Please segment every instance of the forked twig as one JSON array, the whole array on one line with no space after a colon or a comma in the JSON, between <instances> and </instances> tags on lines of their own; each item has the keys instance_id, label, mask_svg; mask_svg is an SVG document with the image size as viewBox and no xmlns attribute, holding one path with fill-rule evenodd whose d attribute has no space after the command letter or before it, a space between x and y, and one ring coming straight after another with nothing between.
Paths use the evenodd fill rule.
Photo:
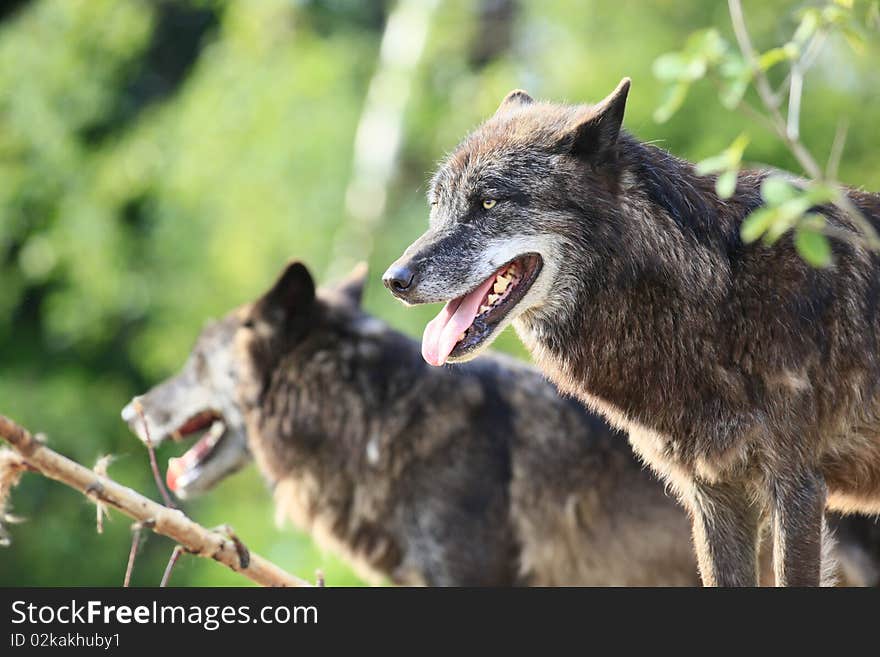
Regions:
<instances>
[{"instance_id":1,"label":"forked twig","mask_svg":"<svg viewBox=\"0 0 880 657\"><path fill-rule=\"evenodd\" d=\"M123 587L129 588L134 565L140 544L142 531L146 527L151 529L149 521L133 523L132 528L132 539L130 551L124 578Z\"/></svg>"},{"instance_id":2,"label":"forked twig","mask_svg":"<svg viewBox=\"0 0 880 657\"><path fill-rule=\"evenodd\" d=\"M217 561L257 583L266 586L312 586L307 582L288 573L273 563L249 551L246 563L244 567L240 544L219 532L209 530L190 519L182 511L168 508L105 476L100 476L93 471L50 449L25 429L5 416L0 415L0 434L21 457L21 461L28 469L60 482L80 492L96 502L100 502L116 509L154 532L167 536L193 554Z\"/></svg>"}]
</instances>

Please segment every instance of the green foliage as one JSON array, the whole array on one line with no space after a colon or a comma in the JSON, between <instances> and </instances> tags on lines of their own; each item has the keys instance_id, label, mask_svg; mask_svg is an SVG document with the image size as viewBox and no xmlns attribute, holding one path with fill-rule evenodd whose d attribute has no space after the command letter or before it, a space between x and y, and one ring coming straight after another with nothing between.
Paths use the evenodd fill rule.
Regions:
<instances>
[{"instance_id":1,"label":"green foliage","mask_svg":"<svg viewBox=\"0 0 880 657\"><path fill-rule=\"evenodd\" d=\"M741 226L741 236L748 244L761 238L766 245L774 244L788 230L795 229L795 246L804 259L815 266L828 266L831 262L831 249L827 238L822 232L826 223L823 215L809 210L814 207L828 204L836 200L838 191L822 183L796 184L781 176L770 176L762 182L761 193L765 205L748 216Z\"/></svg>"},{"instance_id":2,"label":"green foliage","mask_svg":"<svg viewBox=\"0 0 880 657\"><path fill-rule=\"evenodd\" d=\"M840 34L855 52L864 54L867 48L866 31L858 17L853 0L835 0L823 6L805 8L797 12L798 23L791 40L755 55L751 64L746 61L747 49L734 48L713 28L695 32L687 39L683 50L662 55L654 61L653 75L668 84L665 97L654 113L655 122L665 122L681 109L692 85L709 76L717 82L720 103L729 110L745 107L753 117L757 112L744 99L755 77L768 76L780 64L788 64L787 76L795 76L797 67L808 67L807 58L814 57L828 35ZM773 244L789 230L794 230L794 243L797 250L806 261L815 266L828 266L832 261L831 246L826 235L824 216L810 209L820 205L837 202L840 193L835 182L823 179L795 184L780 176L771 176L763 182L761 193L765 204L746 218L741 227L741 237L748 243L761 239L767 245ZM729 198L735 191L737 178L751 134L743 133L719 154L702 160L695 167L699 175L717 174L716 191L720 198ZM771 123L781 101L778 96L768 101L767 94L760 94L764 110L772 115L764 121ZM872 2L865 16L865 22L869 27L877 8ZM792 140L786 128L785 145Z\"/></svg>"},{"instance_id":3,"label":"green foliage","mask_svg":"<svg viewBox=\"0 0 880 657\"><path fill-rule=\"evenodd\" d=\"M702 160L696 164L695 169L699 175L718 174L716 181L716 191L719 197L728 198L734 194L738 174L742 163L742 158L749 141L748 135L744 133L736 138L732 144L718 155Z\"/></svg>"}]
</instances>

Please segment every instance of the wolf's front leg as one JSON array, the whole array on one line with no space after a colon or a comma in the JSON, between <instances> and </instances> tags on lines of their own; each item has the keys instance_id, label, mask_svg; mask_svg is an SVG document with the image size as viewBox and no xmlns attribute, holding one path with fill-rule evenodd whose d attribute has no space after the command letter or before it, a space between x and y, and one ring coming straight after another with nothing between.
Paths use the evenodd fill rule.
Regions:
<instances>
[{"instance_id":1,"label":"wolf's front leg","mask_svg":"<svg viewBox=\"0 0 880 657\"><path fill-rule=\"evenodd\" d=\"M711 484L696 482L686 500L691 512L693 524L693 535L703 586L756 586L758 582L757 556L764 513L762 507L753 500L745 485L738 482Z\"/></svg>"},{"instance_id":2,"label":"wolf's front leg","mask_svg":"<svg viewBox=\"0 0 880 657\"><path fill-rule=\"evenodd\" d=\"M796 476L771 481L774 552L774 571L777 586L819 586L821 576L822 528L826 498L826 489L824 480L820 474L813 472L806 472Z\"/></svg>"}]
</instances>

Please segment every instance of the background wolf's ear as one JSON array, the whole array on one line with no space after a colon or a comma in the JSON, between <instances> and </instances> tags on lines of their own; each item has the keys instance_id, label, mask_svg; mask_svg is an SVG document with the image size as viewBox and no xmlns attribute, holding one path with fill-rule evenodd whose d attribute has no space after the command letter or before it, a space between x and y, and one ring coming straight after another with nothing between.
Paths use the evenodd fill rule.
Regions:
<instances>
[{"instance_id":1,"label":"background wolf's ear","mask_svg":"<svg viewBox=\"0 0 880 657\"><path fill-rule=\"evenodd\" d=\"M336 291L355 306L359 307L361 305L368 269L367 263L362 261L358 263L346 277L336 285Z\"/></svg>"},{"instance_id":2,"label":"background wolf's ear","mask_svg":"<svg viewBox=\"0 0 880 657\"><path fill-rule=\"evenodd\" d=\"M585 110L563 136L562 146L571 152L597 163L606 160L617 141L624 116L627 97L631 82L630 78L623 78L613 92L599 103Z\"/></svg>"},{"instance_id":3,"label":"background wolf's ear","mask_svg":"<svg viewBox=\"0 0 880 657\"><path fill-rule=\"evenodd\" d=\"M289 316L291 311L308 307L315 299L315 287L314 282L306 266L300 262L294 260L287 265L270 290L263 295L256 303L255 310L266 319L279 321Z\"/></svg>"},{"instance_id":4,"label":"background wolf's ear","mask_svg":"<svg viewBox=\"0 0 880 657\"><path fill-rule=\"evenodd\" d=\"M533 98L526 92L520 89L515 89L507 94L496 111L496 114L504 112L514 108L528 105L534 102Z\"/></svg>"}]
</instances>

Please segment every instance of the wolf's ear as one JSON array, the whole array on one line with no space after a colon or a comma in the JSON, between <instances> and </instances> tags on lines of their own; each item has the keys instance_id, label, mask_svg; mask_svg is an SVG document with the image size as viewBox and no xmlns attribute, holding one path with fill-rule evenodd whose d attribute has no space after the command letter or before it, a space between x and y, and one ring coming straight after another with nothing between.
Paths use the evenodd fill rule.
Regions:
<instances>
[{"instance_id":1,"label":"wolf's ear","mask_svg":"<svg viewBox=\"0 0 880 657\"><path fill-rule=\"evenodd\" d=\"M368 267L367 263L362 261L358 263L346 277L335 286L338 293L351 302L354 306L359 307L361 303L367 275L368 271Z\"/></svg>"},{"instance_id":2,"label":"wolf's ear","mask_svg":"<svg viewBox=\"0 0 880 657\"><path fill-rule=\"evenodd\" d=\"M614 91L599 103L586 109L566 131L562 139L563 147L575 154L597 163L607 159L608 154L617 142L624 115L627 97L631 82L630 78L623 78Z\"/></svg>"},{"instance_id":3,"label":"wolf's ear","mask_svg":"<svg viewBox=\"0 0 880 657\"><path fill-rule=\"evenodd\" d=\"M315 297L315 287L313 279L305 265L298 261L293 261L287 265L270 290L263 295L255 304L255 310L266 319L277 321L281 321L290 316L290 312L310 306Z\"/></svg>"},{"instance_id":4,"label":"wolf's ear","mask_svg":"<svg viewBox=\"0 0 880 657\"><path fill-rule=\"evenodd\" d=\"M496 114L502 113L518 107L526 106L534 102L533 98L526 92L520 89L515 89L507 94L496 111Z\"/></svg>"}]
</instances>

